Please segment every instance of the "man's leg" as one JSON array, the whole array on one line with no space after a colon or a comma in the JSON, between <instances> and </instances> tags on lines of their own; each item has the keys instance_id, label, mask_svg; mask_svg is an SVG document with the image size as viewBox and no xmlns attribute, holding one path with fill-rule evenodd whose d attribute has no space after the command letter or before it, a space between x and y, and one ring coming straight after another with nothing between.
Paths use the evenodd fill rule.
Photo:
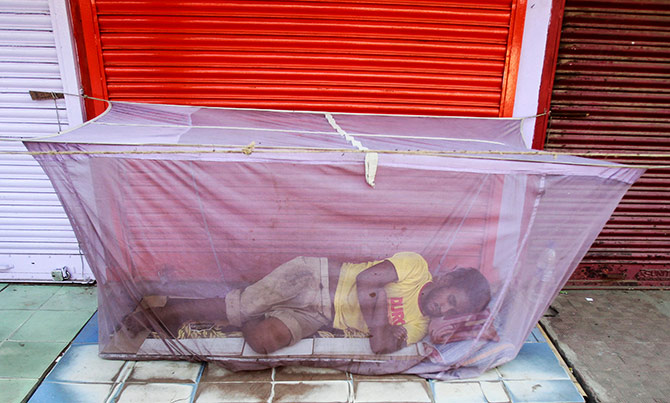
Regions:
<instances>
[{"instance_id":1,"label":"man's leg","mask_svg":"<svg viewBox=\"0 0 670 403\"><path fill-rule=\"evenodd\" d=\"M213 322L225 320L226 316L225 300L221 298L193 299L178 298L167 299L167 301L163 306L142 306L130 315L126 321L125 325L132 338L143 329L155 328L157 324L159 329L164 329L171 337L176 337L179 328L187 321L206 322Z\"/></svg>"},{"instance_id":2,"label":"man's leg","mask_svg":"<svg viewBox=\"0 0 670 403\"><path fill-rule=\"evenodd\" d=\"M311 312L320 308L314 305L320 298L321 293L320 276L322 266L327 270L327 259L306 257L298 257L278 267L260 280L244 289L233 289L225 298L192 299L172 298L162 307L144 307L130 315L125 325L134 337L141 329L162 328L175 338L178 329L185 321L215 321L226 320L233 326L242 327L248 320L257 325L263 323L259 319L279 305L285 306L291 309L306 309ZM289 317L274 318L285 325L276 335L280 344L284 344L284 328L291 328L290 334L301 334L305 337L313 333L316 329L307 334ZM262 325L257 329L251 325L247 333L258 333L264 330L276 330L278 327L274 320ZM295 343L300 339L288 341Z\"/></svg>"},{"instance_id":3,"label":"man's leg","mask_svg":"<svg viewBox=\"0 0 670 403\"><path fill-rule=\"evenodd\" d=\"M321 293L321 281L320 276L322 264L327 271L327 258L298 257L283 264L255 283L242 290L233 290L226 297L226 315L229 322L234 326L242 327L245 322L254 319L271 311L278 306L290 307L292 309L312 309L315 300L319 300Z\"/></svg>"}]
</instances>

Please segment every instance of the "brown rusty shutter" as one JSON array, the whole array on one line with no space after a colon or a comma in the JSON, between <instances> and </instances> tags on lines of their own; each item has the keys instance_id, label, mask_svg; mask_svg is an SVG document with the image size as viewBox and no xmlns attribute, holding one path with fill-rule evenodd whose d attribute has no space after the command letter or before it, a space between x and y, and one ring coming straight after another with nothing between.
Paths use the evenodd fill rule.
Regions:
<instances>
[{"instance_id":1,"label":"brown rusty shutter","mask_svg":"<svg viewBox=\"0 0 670 403\"><path fill-rule=\"evenodd\" d=\"M663 154L659 157L608 158L620 163L670 165L670 3L666 0L566 0L557 69L551 104L551 117L545 149L577 152L648 153ZM630 190L580 265L572 279L572 285L621 285L670 286L670 170L650 169Z\"/></svg>"},{"instance_id":2,"label":"brown rusty shutter","mask_svg":"<svg viewBox=\"0 0 670 403\"><path fill-rule=\"evenodd\" d=\"M72 10L82 19L78 41L88 42L84 45L91 94L115 100L259 108L443 115L510 116L512 108L526 0L449 1L351 0L323 1L226 1L168 2L156 0L92 0L74 5Z\"/></svg>"}]
</instances>

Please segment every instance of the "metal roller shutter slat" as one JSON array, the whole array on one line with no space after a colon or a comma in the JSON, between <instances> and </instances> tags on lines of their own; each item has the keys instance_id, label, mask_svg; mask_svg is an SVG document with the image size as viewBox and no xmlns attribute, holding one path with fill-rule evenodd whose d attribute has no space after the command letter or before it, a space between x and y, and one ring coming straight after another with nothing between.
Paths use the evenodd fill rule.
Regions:
<instances>
[{"instance_id":1,"label":"metal roller shutter slat","mask_svg":"<svg viewBox=\"0 0 670 403\"><path fill-rule=\"evenodd\" d=\"M551 109L552 113L545 149L577 152L648 153L660 154L665 157L619 157L611 160L628 164L670 164L670 85L668 79L670 68L670 4L666 1L583 1L567 0ZM670 261L670 172L650 169L629 191L572 278L573 284L604 285L638 285L668 286Z\"/></svg>"},{"instance_id":2,"label":"metal roller shutter slat","mask_svg":"<svg viewBox=\"0 0 670 403\"><path fill-rule=\"evenodd\" d=\"M91 11L96 17L91 29L99 34L99 42L88 49L97 49L102 55L100 70L104 95L112 99L152 102L225 106L356 112L450 115L499 116L503 113L503 95L514 7L511 0L487 1L485 5L472 1L336 1L220 2L211 0L173 5L151 0L98 0Z\"/></svg>"}]
</instances>

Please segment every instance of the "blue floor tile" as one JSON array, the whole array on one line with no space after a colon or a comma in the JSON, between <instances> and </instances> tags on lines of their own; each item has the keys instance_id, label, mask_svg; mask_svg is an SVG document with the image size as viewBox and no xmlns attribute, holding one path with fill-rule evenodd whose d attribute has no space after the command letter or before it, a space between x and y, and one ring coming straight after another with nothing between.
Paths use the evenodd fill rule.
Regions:
<instances>
[{"instance_id":1,"label":"blue floor tile","mask_svg":"<svg viewBox=\"0 0 670 403\"><path fill-rule=\"evenodd\" d=\"M536 326L535 326L530 333L525 341L527 343L547 342L547 341L542 333L542 331Z\"/></svg>"},{"instance_id":2,"label":"blue floor tile","mask_svg":"<svg viewBox=\"0 0 670 403\"><path fill-rule=\"evenodd\" d=\"M515 359L499 367L498 370L504 379L509 380L553 380L560 379L571 380L565 369L561 366L549 345L546 343L524 343L519 353Z\"/></svg>"},{"instance_id":3,"label":"blue floor tile","mask_svg":"<svg viewBox=\"0 0 670 403\"><path fill-rule=\"evenodd\" d=\"M570 380L539 380L509 381L505 380L504 383L512 402L513 403L583 403L584 399Z\"/></svg>"},{"instance_id":4,"label":"blue floor tile","mask_svg":"<svg viewBox=\"0 0 670 403\"><path fill-rule=\"evenodd\" d=\"M104 402L110 394L113 386L112 384L75 383L47 382L42 383L30 399L28 403L51 403L62 402L75 403Z\"/></svg>"},{"instance_id":5,"label":"blue floor tile","mask_svg":"<svg viewBox=\"0 0 670 403\"><path fill-rule=\"evenodd\" d=\"M536 326L537 327L534 327L531 333L531 335L535 338L536 342L544 342L546 343L547 341L544 336L541 330Z\"/></svg>"},{"instance_id":6,"label":"blue floor tile","mask_svg":"<svg viewBox=\"0 0 670 403\"><path fill-rule=\"evenodd\" d=\"M73 344L98 344L98 313L96 312L87 323L73 341Z\"/></svg>"},{"instance_id":7,"label":"blue floor tile","mask_svg":"<svg viewBox=\"0 0 670 403\"><path fill-rule=\"evenodd\" d=\"M102 384L115 382L116 378L124 365L126 361L118 360L107 360L103 359L98 356L99 344L77 344L70 347L51 372L47 375L46 380L52 382L98 383Z\"/></svg>"},{"instance_id":8,"label":"blue floor tile","mask_svg":"<svg viewBox=\"0 0 670 403\"><path fill-rule=\"evenodd\" d=\"M537 338L536 338L534 333L532 331L528 336L524 342L527 343L534 343L538 342Z\"/></svg>"}]
</instances>

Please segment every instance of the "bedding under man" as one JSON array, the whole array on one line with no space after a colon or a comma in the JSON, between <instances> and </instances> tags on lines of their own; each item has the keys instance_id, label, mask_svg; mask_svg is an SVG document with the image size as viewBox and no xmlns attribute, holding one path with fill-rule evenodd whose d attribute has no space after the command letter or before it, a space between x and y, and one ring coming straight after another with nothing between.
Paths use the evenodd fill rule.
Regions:
<instances>
[{"instance_id":1,"label":"bedding under man","mask_svg":"<svg viewBox=\"0 0 670 403\"><path fill-rule=\"evenodd\" d=\"M326 258L310 257L298 257L278 267L260 280L243 289L232 290L223 298L191 299L168 299L164 306L151 308L152 312L167 329L176 329L185 321L219 321L224 319L232 325L240 328L246 341L255 352L267 354L294 344L325 326L343 330L345 334L363 334L369 337L370 347L375 354L391 353L421 340L427 334L430 318L455 316L480 312L488 305L491 295L489 283L478 270L470 268L459 268L435 278L430 274L427 263L421 255L411 252L400 252L384 260L362 263L350 263L338 264ZM142 312L135 312L125 324L133 334L146 325Z\"/></svg>"}]
</instances>

